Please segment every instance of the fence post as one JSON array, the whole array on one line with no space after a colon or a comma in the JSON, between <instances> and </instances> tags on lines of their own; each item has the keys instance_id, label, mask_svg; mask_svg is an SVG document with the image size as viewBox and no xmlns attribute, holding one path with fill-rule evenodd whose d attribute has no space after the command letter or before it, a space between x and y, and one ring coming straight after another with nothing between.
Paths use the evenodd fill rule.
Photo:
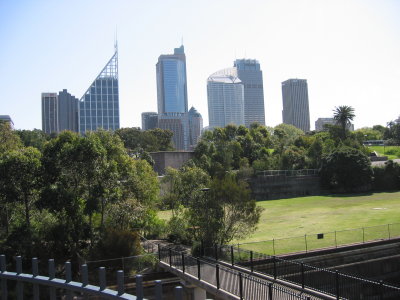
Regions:
<instances>
[{"instance_id":1,"label":"fence post","mask_svg":"<svg viewBox=\"0 0 400 300\"><path fill-rule=\"evenodd\" d=\"M54 259L49 259L48 262L48 268L49 276L49 280L53 280L55 277L55 264ZM55 288L51 287L50 287L49 291L51 300L55 300L56 298L56 292ZM86 270L86 276L87 274L87 268Z\"/></svg>"},{"instance_id":2,"label":"fence post","mask_svg":"<svg viewBox=\"0 0 400 300\"><path fill-rule=\"evenodd\" d=\"M175 300L183 300L183 290L182 286L177 286L174 288L174 292Z\"/></svg>"},{"instance_id":3,"label":"fence post","mask_svg":"<svg viewBox=\"0 0 400 300\"><path fill-rule=\"evenodd\" d=\"M239 272L239 291L240 299L243 300L243 283L242 274L243 273Z\"/></svg>"},{"instance_id":4,"label":"fence post","mask_svg":"<svg viewBox=\"0 0 400 300\"><path fill-rule=\"evenodd\" d=\"M305 285L305 279L304 268L304 264L305 263L301 262L301 281L302 289L304 289Z\"/></svg>"},{"instance_id":5,"label":"fence post","mask_svg":"<svg viewBox=\"0 0 400 300\"><path fill-rule=\"evenodd\" d=\"M160 244L157 244L158 248L158 253L159 261L161 261L161 257Z\"/></svg>"},{"instance_id":6,"label":"fence post","mask_svg":"<svg viewBox=\"0 0 400 300\"><path fill-rule=\"evenodd\" d=\"M273 255L276 255L275 250L275 242L274 237L272 241L273 245Z\"/></svg>"},{"instance_id":7,"label":"fence post","mask_svg":"<svg viewBox=\"0 0 400 300\"><path fill-rule=\"evenodd\" d=\"M38 260L35 256L33 259L32 257L32 273L33 277L39 276L38 275ZM35 300L39 300L39 286L37 284L33 284L33 299Z\"/></svg>"},{"instance_id":8,"label":"fence post","mask_svg":"<svg viewBox=\"0 0 400 300\"><path fill-rule=\"evenodd\" d=\"M197 258L197 263L198 273L197 271L198 275L197 273L198 277L198 280L201 280L201 276L200 269L201 269L200 262L199 258Z\"/></svg>"},{"instance_id":9,"label":"fence post","mask_svg":"<svg viewBox=\"0 0 400 300\"><path fill-rule=\"evenodd\" d=\"M384 294L383 289L383 280L381 280L379 281L380 289L380 300L381 300L385 299L383 298Z\"/></svg>"},{"instance_id":10,"label":"fence post","mask_svg":"<svg viewBox=\"0 0 400 300\"><path fill-rule=\"evenodd\" d=\"M169 264L171 268L172 266L172 250L170 249L168 249L169 253Z\"/></svg>"},{"instance_id":11,"label":"fence post","mask_svg":"<svg viewBox=\"0 0 400 300\"><path fill-rule=\"evenodd\" d=\"M117 295L119 296L123 294L124 294L124 272L122 270L118 270L117 273ZM138 290L136 290L137 295L138 294Z\"/></svg>"},{"instance_id":12,"label":"fence post","mask_svg":"<svg viewBox=\"0 0 400 300\"><path fill-rule=\"evenodd\" d=\"M305 241L305 246L306 254L308 252L307 241L307 235L306 234L304 235Z\"/></svg>"},{"instance_id":13,"label":"fence post","mask_svg":"<svg viewBox=\"0 0 400 300\"><path fill-rule=\"evenodd\" d=\"M156 283L155 290L155 294L156 300L162 300L162 281L160 280L155 280L155 285Z\"/></svg>"},{"instance_id":14,"label":"fence post","mask_svg":"<svg viewBox=\"0 0 400 300\"><path fill-rule=\"evenodd\" d=\"M231 264L233 267L234 263L234 259L233 246L231 246Z\"/></svg>"},{"instance_id":15,"label":"fence post","mask_svg":"<svg viewBox=\"0 0 400 300\"><path fill-rule=\"evenodd\" d=\"M273 275L275 280L277 277L277 271L276 260L276 256L273 256Z\"/></svg>"},{"instance_id":16,"label":"fence post","mask_svg":"<svg viewBox=\"0 0 400 300\"><path fill-rule=\"evenodd\" d=\"M363 226L362 230L363 238L363 243L365 243L365 231Z\"/></svg>"},{"instance_id":17,"label":"fence post","mask_svg":"<svg viewBox=\"0 0 400 300\"><path fill-rule=\"evenodd\" d=\"M106 289L106 277L105 268L103 267L99 267L98 271L99 275L99 283L100 291L104 291L102 290Z\"/></svg>"},{"instance_id":18,"label":"fence post","mask_svg":"<svg viewBox=\"0 0 400 300\"><path fill-rule=\"evenodd\" d=\"M335 248L337 248L337 233L335 229Z\"/></svg>"},{"instance_id":19,"label":"fence post","mask_svg":"<svg viewBox=\"0 0 400 300\"><path fill-rule=\"evenodd\" d=\"M250 258L251 268L251 272L255 271L254 270L253 259L253 251L250 251Z\"/></svg>"},{"instance_id":20,"label":"fence post","mask_svg":"<svg viewBox=\"0 0 400 300\"><path fill-rule=\"evenodd\" d=\"M142 300L144 296L143 287L143 279L142 275L138 274L137 276L136 274L136 295L138 300Z\"/></svg>"},{"instance_id":21,"label":"fence post","mask_svg":"<svg viewBox=\"0 0 400 300\"><path fill-rule=\"evenodd\" d=\"M17 299L19 300L23 300L23 284L21 281L17 281ZM21 256L17 256L16 259L16 272L19 276L22 272L22 258Z\"/></svg>"},{"instance_id":22,"label":"fence post","mask_svg":"<svg viewBox=\"0 0 400 300\"><path fill-rule=\"evenodd\" d=\"M184 252L181 253L182 267L182 272L185 273L185 261Z\"/></svg>"},{"instance_id":23,"label":"fence post","mask_svg":"<svg viewBox=\"0 0 400 300\"><path fill-rule=\"evenodd\" d=\"M335 272L335 277L336 293L336 299L338 300L340 299L339 290L339 274L337 270Z\"/></svg>"},{"instance_id":24,"label":"fence post","mask_svg":"<svg viewBox=\"0 0 400 300\"><path fill-rule=\"evenodd\" d=\"M390 224L388 224L388 239L390 240L391 239L390 230Z\"/></svg>"},{"instance_id":25,"label":"fence post","mask_svg":"<svg viewBox=\"0 0 400 300\"><path fill-rule=\"evenodd\" d=\"M216 279L217 289L220 289L220 281L219 270L219 266L220 265L216 264Z\"/></svg>"},{"instance_id":26,"label":"fence post","mask_svg":"<svg viewBox=\"0 0 400 300\"><path fill-rule=\"evenodd\" d=\"M272 283L268 283L268 300L272 300L273 298Z\"/></svg>"},{"instance_id":27,"label":"fence post","mask_svg":"<svg viewBox=\"0 0 400 300\"><path fill-rule=\"evenodd\" d=\"M71 262L65 262L65 271L66 283L70 283L72 280ZM72 300L73 296L73 292L71 290L67 290L67 300Z\"/></svg>"},{"instance_id":28,"label":"fence post","mask_svg":"<svg viewBox=\"0 0 400 300\"><path fill-rule=\"evenodd\" d=\"M6 299L8 298L7 285L7 280L5 279L1 279L1 299ZM1 273L6 272L6 259L5 255L0 255L0 271Z\"/></svg>"}]
</instances>

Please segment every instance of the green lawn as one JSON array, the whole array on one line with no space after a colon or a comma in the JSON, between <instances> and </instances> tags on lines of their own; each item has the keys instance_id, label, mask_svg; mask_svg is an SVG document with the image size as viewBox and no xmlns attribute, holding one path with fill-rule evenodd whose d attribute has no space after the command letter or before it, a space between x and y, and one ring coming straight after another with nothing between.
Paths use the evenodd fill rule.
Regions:
<instances>
[{"instance_id":1,"label":"green lawn","mask_svg":"<svg viewBox=\"0 0 400 300\"><path fill-rule=\"evenodd\" d=\"M389 193L377 193L353 195L335 195L302 197L276 200L262 201L256 203L264 208L258 228L255 232L244 239L233 241L235 243L247 243L239 247L268 254L278 254L305 250L307 238L307 250L344 244L359 242L388 237L390 232L391 237L400 235L400 191ZM171 211L163 211L158 214L163 219L168 220L171 215ZM323 239L317 239L317 233L324 233ZM386 224L395 224L388 227Z\"/></svg>"},{"instance_id":2,"label":"green lawn","mask_svg":"<svg viewBox=\"0 0 400 300\"><path fill-rule=\"evenodd\" d=\"M236 241L234 243L244 243L264 241L275 239L273 246L272 241L261 243L254 243L243 245L244 248L261 252L272 254L275 247L275 254L280 253L305 250L305 235L307 235L307 249L317 248L355 242L383 237L387 237L391 230L391 236L400 235L400 225L372 227L392 223L400 223L400 191L392 193L377 193L358 195L337 195L304 197L258 202L258 205L264 208L258 228L255 233L244 239ZM317 233L325 233L323 239L317 239ZM349 231L348 229L353 229L365 227L364 233L362 229Z\"/></svg>"},{"instance_id":3,"label":"green lawn","mask_svg":"<svg viewBox=\"0 0 400 300\"><path fill-rule=\"evenodd\" d=\"M400 146L368 146L368 147L371 151L375 151L377 152L379 156L387 156L389 160L390 159L396 159L400 157L398 155L390 154L386 153L395 150L399 151L400 149Z\"/></svg>"}]
</instances>

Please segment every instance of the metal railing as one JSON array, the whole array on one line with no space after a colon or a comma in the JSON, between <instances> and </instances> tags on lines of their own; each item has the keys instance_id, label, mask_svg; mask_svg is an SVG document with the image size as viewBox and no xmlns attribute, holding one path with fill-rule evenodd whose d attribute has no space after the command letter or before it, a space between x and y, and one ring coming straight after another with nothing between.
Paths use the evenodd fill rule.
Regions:
<instances>
[{"instance_id":1,"label":"metal railing","mask_svg":"<svg viewBox=\"0 0 400 300\"><path fill-rule=\"evenodd\" d=\"M260 176L316 176L320 173L318 169L301 169L299 170L268 170L258 171L256 174Z\"/></svg>"},{"instance_id":2,"label":"metal railing","mask_svg":"<svg viewBox=\"0 0 400 300\"><path fill-rule=\"evenodd\" d=\"M394 224L389 224L351 229L312 234L306 234L301 236L276 239L238 244L239 247L244 247L245 249L265 253L270 255L274 255L290 253L297 253L306 252L317 249L332 248L337 248L338 246L352 244L361 244L372 241L381 240L389 240L400 236L400 223L392 223Z\"/></svg>"},{"instance_id":3,"label":"metal railing","mask_svg":"<svg viewBox=\"0 0 400 300\"><path fill-rule=\"evenodd\" d=\"M23 300L26 295L30 299L38 300L43 298L47 298L51 300L59 299L64 296L67 300L72 300L75 295L97 296L103 299L120 299L143 300L144 291L142 281L142 275L135 275L136 289L136 296L125 293L124 272L120 270L116 272L117 278L117 282L116 291L106 287L106 271L104 267L100 267L98 270L99 286L89 284L88 268L86 264L81 266L81 282L73 281L72 279L71 262L66 262L64 266L65 270L65 279L55 278L56 270L54 260L50 259L48 262L48 276L39 275L39 267L37 258L32 258L32 273L23 273L22 269L22 256L16 256L16 272L7 271L6 264L6 257L0 254L0 294L1 300L7 300L10 294L14 294L14 291L10 291L8 281L15 282L15 295L17 300ZM155 300L162 300L162 280L155 280ZM174 290L175 300L183 300L183 288L177 285ZM45 297L41 291L41 287L47 287L48 291ZM28 291L24 289L24 285L32 288Z\"/></svg>"},{"instance_id":4,"label":"metal railing","mask_svg":"<svg viewBox=\"0 0 400 300\"><path fill-rule=\"evenodd\" d=\"M158 244L158 256L160 261L166 263L170 267L180 271L184 274L188 274L200 281L204 281L220 290L236 296L242 299L256 300L261 299L271 300L278 299L296 300L301 299L301 300L320 299L318 298L304 295L304 293L285 287L250 274L244 273L222 265L188 255L183 252L174 250L169 247L162 247Z\"/></svg>"},{"instance_id":5,"label":"metal railing","mask_svg":"<svg viewBox=\"0 0 400 300\"><path fill-rule=\"evenodd\" d=\"M278 279L300 285L303 288L307 288L336 297L336 299L400 299L400 288L392 286L386 283L369 280L343 273L313 266L299 262L286 260L278 257L238 248L235 246L225 246L219 247L215 246L214 248L207 248L203 249L203 254L218 261L220 260L249 269L250 272L256 271L263 274L271 276L275 279Z\"/></svg>"}]
</instances>

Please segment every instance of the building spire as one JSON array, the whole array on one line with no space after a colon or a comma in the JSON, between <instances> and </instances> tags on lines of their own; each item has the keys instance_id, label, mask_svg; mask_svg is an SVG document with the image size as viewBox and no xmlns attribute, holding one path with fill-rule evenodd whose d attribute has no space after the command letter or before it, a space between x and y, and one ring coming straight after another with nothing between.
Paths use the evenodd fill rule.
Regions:
<instances>
[{"instance_id":1,"label":"building spire","mask_svg":"<svg viewBox=\"0 0 400 300\"><path fill-rule=\"evenodd\" d=\"M118 47L117 32L117 26L116 24L115 33L114 42L114 46L115 52L118 52Z\"/></svg>"}]
</instances>

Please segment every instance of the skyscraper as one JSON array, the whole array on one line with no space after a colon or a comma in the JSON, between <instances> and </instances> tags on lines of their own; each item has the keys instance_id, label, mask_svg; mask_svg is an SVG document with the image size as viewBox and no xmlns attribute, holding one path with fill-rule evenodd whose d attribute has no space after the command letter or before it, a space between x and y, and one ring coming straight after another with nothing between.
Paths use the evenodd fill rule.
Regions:
<instances>
[{"instance_id":1,"label":"skyscraper","mask_svg":"<svg viewBox=\"0 0 400 300\"><path fill-rule=\"evenodd\" d=\"M189 110L188 109L186 67L186 57L184 51L184 46L174 49L174 54L160 55L156 64L157 84L157 90L158 112L159 114L172 112L185 113Z\"/></svg>"},{"instance_id":2,"label":"skyscraper","mask_svg":"<svg viewBox=\"0 0 400 300\"><path fill-rule=\"evenodd\" d=\"M237 70L237 75L241 81L244 87L244 118L245 126L248 127L253 123L257 122L262 125L265 125L264 92L263 94L263 77L259 62L253 59L238 59L234 61L234 66Z\"/></svg>"},{"instance_id":3,"label":"skyscraper","mask_svg":"<svg viewBox=\"0 0 400 300\"><path fill-rule=\"evenodd\" d=\"M70 94L66 89L64 89L58 93L42 93L42 129L45 133L49 134L54 133L58 133L62 131L67 130L78 132L78 99Z\"/></svg>"},{"instance_id":4,"label":"skyscraper","mask_svg":"<svg viewBox=\"0 0 400 300\"><path fill-rule=\"evenodd\" d=\"M188 113L189 129L189 148L194 148L196 145L200 137L203 126L203 120L201 114L193 107L192 106Z\"/></svg>"},{"instance_id":5,"label":"skyscraper","mask_svg":"<svg viewBox=\"0 0 400 300\"><path fill-rule=\"evenodd\" d=\"M64 89L58 93L58 113L59 131L68 130L78 132L78 99L70 94L66 89Z\"/></svg>"},{"instance_id":6,"label":"skyscraper","mask_svg":"<svg viewBox=\"0 0 400 300\"><path fill-rule=\"evenodd\" d=\"M88 131L94 131L100 128L107 130L115 130L120 127L119 112L119 98L118 75L118 53L116 46L114 54L100 73L93 82L79 101L79 132L83 134Z\"/></svg>"},{"instance_id":7,"label":"skyscraper","mask_svg":"<svg viewBox=\"0 0 400 300\"><path fill-rule=\"evenodd\" d=\"M42 117L42 129L45 133L50 134L54 132L57 133L59 132L58 109L58 98L57 93L42 93L41 95Z\"/></svg>"},{"instance_id":8,"label":"skyscraper","mask_svg":"<svg viewBox=\"0 0 400 300\"><path fill-rule=\"evenodd\" d=\"M209 128L220 127L224 127L229 124L241 125L245 125L244 112L244 88L242 82L237 76L237 72L236 68L229 68L217 72L211 75L207 80L207 94L208 100L209 122Z\"/></svg>"},{"instance_id":9,"label":"skyscraper","mask_svg":"<svg viewBox=\"0 0 400 300\"><path fill-rule=\"evenodd\" d=\"M142 130L146 130L153 129L158 127L158 114L155 112L144 112L141 114L142 120Z\"/></svg>"},{"instance_id":10,"label":"skyscraper","mask_svg":"<svg viewBox=\"0 0 400 300\"><path fill-rule=\"evenodd\" d=\"M283 123L290 124L306 132L310 131L310 123L309 104L308 93L307 80L303 79L290 79L282 82L282 90L283 108L282 115L283 119Z\"/></svg>"},{"instance_id":11,"label":"skyscraper","mask_svg":"<svg viewBox=\"0 0 400 300\"><path fill-rule=\"evenodd\" d=\"M178 150L188 150L189 144L189 130L188 113L170 112L168 113L164 113L159 115L158 120L158 127L165 130L169 130L173 132L172 140L175 148Z\"/></svg>"},{"instance_id":12,"label":"skyscraper","mask_svg":"<svg viewBox=\"0 0 400 300\"><path fill-rule=\"evenodd\" d=\"M189 139L188 106L186 68L186 59L184 51L184 46L174 49L174 54L160 55L156 64L157 86L158 118L158 127L162 129L167 129L173 131L173 140L176 150L187 150L189 145Z\"/></svg>"}]
</instances>

